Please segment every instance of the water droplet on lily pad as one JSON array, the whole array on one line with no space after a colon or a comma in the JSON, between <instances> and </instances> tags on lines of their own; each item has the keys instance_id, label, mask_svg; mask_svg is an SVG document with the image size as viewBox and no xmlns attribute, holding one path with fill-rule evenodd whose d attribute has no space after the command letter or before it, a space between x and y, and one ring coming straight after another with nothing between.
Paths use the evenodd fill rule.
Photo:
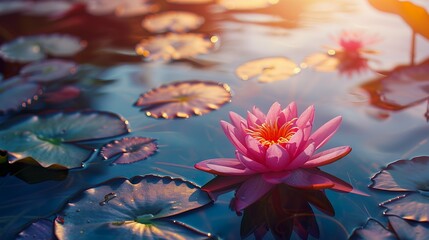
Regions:
<instances>
[{"instance_id":1,"label":"water droplet on lily pad","mask_svg":"<svg viewBox=\"0 0 429 240\"><path fill-rule=\"evenodd\" d=\"M55 234L60 239L115 239L119 236L123 239L206 239L207 234L170 219L179 214L202 207L212 202L208 194L192 183L178 179L148 175L146 176L138 176L131 179L115 178L80 193L68 202L59 215L64 218L64 224L55 222ZM115 204L109 204L99 205L100 200L111 193L118 195L114 200ZM179 203L173 210L169 202L173 201ZM82 210L77 213L76 209ZM131 199L136 200L131 203ZM88 220L92 224L87 224Z\"/></svg>"}]
</instances>

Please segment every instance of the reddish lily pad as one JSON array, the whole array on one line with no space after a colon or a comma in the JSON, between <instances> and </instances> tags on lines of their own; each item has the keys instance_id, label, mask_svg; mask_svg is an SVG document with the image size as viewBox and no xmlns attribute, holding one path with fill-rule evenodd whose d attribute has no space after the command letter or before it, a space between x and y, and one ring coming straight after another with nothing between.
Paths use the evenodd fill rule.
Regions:
<instances>
[{"instance_id":1,"label":"reddish lily pad","mask_svg":"<svg viewBox=\"0 0 429 240\"><path fill-rule=\"evenodd\" d=\"M54 221L45 219L41 219L35 222L34 222L28 227L24 230L17 235L19 236L15 239L17 240L36 240L34 239L43 240L54 240L53 222Z\"/></svg>"},{"instance_id":2,"label":"reddish lily pad","mask_svg":"<svg viewBox=\"0 0 429 240\"><path fill-rule=\"evenodd\" d=\"M179 214L202 207L212 202L209 196L197 186L192 183L178 179L148 175L146 176L138 176L131 179L121 178L113 179L97 186L83 191L72 199L59 214L55 223L55 235L60 239L115 239L119 236L123 239L208 239L211 234L201 232L172 219L171 218Z\"/></svg>"},{"instance_id":3,"label":"reddish lily pad","mask_svg":"<svg viewBox=\"0 0 429 240\"><path fill-rule=\"evenodd\" d=\"M81 93L81 89L75 86L68 85L54 91L51 91L44 94L42 98L44 102L52 104L56 104L61 103L75 99L79 97Z\"/></svg>"},{"instance_id":4,"label":"reddish lily pad","mask_svg":"<svg viewBox=\"0 0 429 240\"><path fill-rule=\"evenodd\" d=\"M42 35L21 37L4 44L0 47L0 57L8 61L15 62L30 62L43 59L47 57L47 55L58 57L69 57L81 51L87 44L76 37L70 35L54 34L49 35Z\"/></svg>"},{"instance_id":5,"label":"reddish lily pad","mask_svg":"<svg viewBox=\"0 0 429 240\"><path fill-rule=\"evenodd\" d=\"M75 168L82 167L82 163L88 159L93 153L93 149L82 147L78 142L117 136L129 132L128 128L127 121L119 116L111 113L94 111L90 112L56 113L48 115L34 116L30 116L1 131L0 132L0 145L2 149L7 151L12 158L8 159L9 163L13 163L19 161L26 161L32 158L44 167L56 167Z\"/></svg>"},{"instance_id":6,"label":"reddish lily pad","mask_svg":"<svg viewBox=\"0 0 429 240\"><path fill-rule=\"evenodd\" d=\"M367 221L363 227L360 227L354 230L352 234L349 239L352 240L366 240L370 239L387 240L396 240L397 238L394 233L387 229L380 223L378 221L371 218Z\"/></svg>"},{"instance_id":7,"label":"reddish lily pad","mask_svg":"<svg viewBox=\"0 0 429 240\"><path fill-rule=\"evenodd\" d=\"M21 69L20 74L23 78L24 77L27 81L34 82L44 83L53 81L69 76L76 73L77 69L77 64L71 61L62 60L56 59L46 60L38 62L34 62L27 65Z\"/></svg>"},{"instance_id":8,"label":"reddish lily pad","mask_svg":"<svg viewBox=\"0 0 429 240\"><path fill-rule=\"evenodd\" d=\"M196 14L190 12L178 11L168 11L165 12L149 16L144 19L142 23L143 27L150 32L155 33L174 32L179 33L188 32L196 29L200 27L204 22L204 18Z\"/></svg>"},{"instance_id":9,"label":"reddish lily pad","mask_svg":"<svg viewBox=\"0 0 429 240\"><path fill-rule=\"evenodd\" d=\"M163 36L157 36L148 38L143 40L136 46L135 50L137 54L142 56L148 60L162 60L166 61L175 60L193 57L197 55L207 53L215 46L215 42L212 42L212 38L206 36L202 34L191 33L181 34L170 33Z\"/></svg>"},{"instance_id":10,"label":"reddish lily pad","mask_svg":"<svg viewBox=\"0 0 429 240\"><path fill-rule=\"evenodd\" d=\"M15 77L13 78L4 80L0 82L0 113L4 113L10 111L17 110L21 108L26 107L35 101L39 99L39 97L42 93L41 86L36 83L27 82L23 79L19 77Z\"/></svg>"},{"instance_id":11,"label":"reddish lily pad","mask_svg":"<svg viewBox=\"0 0 429 240\"><path fill-rule=\"evenodd\" d=\"M266 58L250 61L240 66L236 69L236 73L238 77L242 80L248 80L254 78L258 79L258 81L264 83L277 81L281 80L285 80L294 75L300 72L300 68L292 61L286 58L282 57L274 57L270 58Z\"/></svg>"},{"instance_id":12,"label":"reddish lily pad","mask_svg":"<svg viewBox=\"0 0 429 240\"><path fill-rule=\"evenodd\" d=\"M143 160L154 154L157 150L157 144L155 143L155 139L142 137L132 137L128 138L123 138L119 140L114 141L105 145L101 150L101 156L107 160L117 156L120 156L114 160L113 164L126 164L135 162Z\"/></svg>"},{"instance_id":13,"label":"reddish lily pad","mask_svg":"<svg viewBox=\"0 0 429 240\"><path fill-rule=\"evenodd\" d=\"M420 64L408 66L401 66L394 69L387 73L386 76L374 80L364 84L361 87L369 93L371 98L371 103L377 107L392 110L400 110L417 104L425 100L429 97L429 61L426 61Z\"/></svg>"},{"instance_id":14,"label":"reddish lily pad","mask_svg":"<svg viewBox=\"0 0 429 240\"><path fill-rule=\"evenodd\" d=\"M135 106L142 107L142 111L145 111L147 116L158 118L172 119L173 118L188 118L193 115L202 115L219 108L231 100L231 96L230 87L226 84L211 82L207 81L189 80L190 81L177 82L164 85L143 94L139 98L135 104Z\"/></svg>"}]
</instances>

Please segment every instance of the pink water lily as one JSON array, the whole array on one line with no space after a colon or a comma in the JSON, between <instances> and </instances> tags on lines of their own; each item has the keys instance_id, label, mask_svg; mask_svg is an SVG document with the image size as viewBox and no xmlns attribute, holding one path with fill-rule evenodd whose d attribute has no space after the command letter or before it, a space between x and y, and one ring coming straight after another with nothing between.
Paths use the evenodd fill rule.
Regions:
<instances>
[{"instance_id":1,"label":"pink water lily","mask_svg":"<svg viewBox=\"0 0 429 240\"><path fill-rule=\"evenodd\" d=\"M315 168L334 162L348 154L352 149L348 146L341 146L321 151L317 151L325 145L338 129L341 122L340 116L334 118L312 133L313 123L315 110L313 106L309 107L298 117L296 102L290 103L286 108L282 109L279 103L275 102L271 107L266 115L256 107L249 111L246 119L233 112L230 113L231 124L221 120L221 125L226 135L236 149L236 158L225 158L209 159L198 163L194 166L200 170L223 176L246 176L247 179L236 192L237 209L243 209L257 200L277 184L283 183L293 187L308 189L319 189L330 188L342 191L351 192L350 188L335 178Z\"/></svg>"}]
</instances>

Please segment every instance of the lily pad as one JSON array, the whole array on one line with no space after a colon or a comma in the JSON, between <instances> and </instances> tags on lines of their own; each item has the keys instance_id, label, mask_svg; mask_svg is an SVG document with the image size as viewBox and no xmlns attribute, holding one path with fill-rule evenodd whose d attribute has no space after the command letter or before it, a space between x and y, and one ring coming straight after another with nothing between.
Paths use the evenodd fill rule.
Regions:
<instances>
[{"instance_id":1,"label":"lily pad","mask_svg":"<svg viewBox=\"0 0 429 240\"><path fill-rule=\"evenodd\" d=\"M35 222L34 222L28 227L24 230L17 235L19 236L15 239L18 240L34 240L36 239L41 240L53 240L55 239L53 229L53 220L41 219Z\"/></svg>"},{"instance_id":2,"label":"lily pad","mask_svg":"<svg viewBox=\"0 0 429 240\"><path fill-rule=\"evenodd\" d=\"M376 220L371 218L367 221L363 227L360 227L354 230L352 234L349 239L352 240L369 240L374 239L381 240L396 240L397 238L394 233L387 229L380 223Z\"/></svg>"},{"instance_id":3,"label":"lily pad","mask_svg":"<svg viewBox=\"0 0 429 240\"><path fill-rule=\"evenodd\" d=\"M26 9L30 6L31 6L31 2L29 1L3 1L1 2L0 3L0 15L4 15L13 13L25 10Z\"/></svg>"},{"instance_id":4,"label":"lily pad","mask_svg":"<svg viewBox=\"0 0 429 240\"><path fill-rule=\"evenodd\" d=\"M23 79L19 77L13 77L15 78L8 79L0 82L0 113L4 113L13 110L17 110L21 108L26 107L30 104L39 99L39 97L42 93L41 86L36 83L27 82Z\"/></svg>"},{"instance_id":5,"label":"lily pad","mask_svg":"<svg viewBox=\"0 0 429 240\"><path fill-rule=\"evenodd\" d=\"M219 108L231 100L231 96L230 87L226 84L207 81L190 80L188 81L176 82L161 86L155 89L153 89L141 95L135 104L135 106L142 107L142 111L145 111L147 116L158 118L172 119L173 118L188 118L193 115L202 115Z\"/></svg>"},{"instance_id":6,"label":"lily pad","mask_svg":"<svg viewBox=\"0 0 429 240\"><path fill-rule=\"evenodd\" d=\"M119 116L112 113L95 111L90 112L56 113L48 115L30 116L1 131L0 132L0 146L5 150L7 150L12 157L8 163L13 163L17 161L24 161L28 158L35 159L42 167L56 167L60 166L68 168L73 168L82 167L82 163L88 159L93 152L93 149L83 147L76 142L99 139L116 136L127 133L128 129L127 121Z\"/></svg>"},{"instance_id":7,"label":"lily pad","mask_svg":"<svg viewBox=\"0 0 429 240\"><path fill-rule=\"evenodd\" d=\"M179 179L149 175L147 176L138 176L131 179L121 178L113 179L93 188L87 189L68 202L55 221L55 235L60 239L115 239L119 236L123 239L208 239L211 235L191 228L170 218L174 216L204 206L212 202L209 195L192 183Z\"/></svg>"},{"instance_id":8,"label":"lily pad","mask_svg":"<svg viewBox=\"0 0 429 240\"><path fill-rule=\"evenodd\" d=\"M80 88L70 85L68 85L56 90L44 93L43 97L42 98L45 103L56 104L62 103L68 101L78 98L80 96L81 92Z\"/></svg>"},{"instance_id":9,"label":"lily pad","mask_svg":"<svg viewBox=\"0 0 429 240\"><path fill-rule=\"evenodd\" d=\"M404 219L408 220L412 220L420 222L429 222L429 196L427 194L412 193L404 195L392 199L382 203L381 206L386 208L385 215L393 216L397 216Z\"/></svg>"},{"instance_id":10,"label":"lily pad","mask_svg":"<svg viewBox=\"0 0 429 240\"><path fill-rule=\"evenodd\" d=\"M61 0L44 0L35 2L28 1L26 1L31 3L31 5L25 9L25 14L37 16L49 16L49 15L53 16L61 14L66 12L72 8L73 4L67 1Z\"/></svg>"},{"instance_id":11,"label":"lily pad","mask_svg":"<svg viewBox=\"0 0 429 240\"><path fill-rule=\"evenodd\" d=\"M204 54L209 52L209 50L215 46L215 42L212 42L211 38L206 36L202 34L191 33L181 34L170 33L166 35L151 37L143 40L136 46L135 50L137 54L143 56L147 60L162 60L167 61L193 57L200 54Z\"/></svg>"},{"instance_id":12,"label":"lily pad","mask_svg":"<svg viewBox=\"0 0 429 240\"><path fill-rule=\"evenodd\" d=\"M314 53L307 57L306 57L304 61L305 65L318 71L325 72L331 72L336 71L338 67L340 64L340 59L336 57L335 56L333 52L332 54L326 53Z\"/></svg>"},{"instance_id":13,"label":"lily pad","mask_svg":"<svg viewBox=\"0 0 429 240\"><path fill-rule=\"evenodd\" d=\"M229 10L250 10L264 8L277 4L280 0L219 0L218 3L219 4L225 8Z\"/></svg>"},{"instance_id":14,"label":"lily pad","mask_svg":"<svg viewBox=\"0 0 429 240\"><path fill-rule=\"evenodd\" d=\"M107 160L112 158L116 156L120 156L114 160L113 164L126 164L135 162L143 160L147 158L155 153L157 149L157 144L155 143L155 139L142 137L134 137L130 138L123 138L119 140L116 140L104 146L101 150L101 156Z\"/></svg>"},{"instance_id":15,"label":"lily pad","mask_svg":"<svg viewBox=\"0 0 429 240\"><path fill-rule=\"evenodd\" d=\"M250 61L240 66L236 70L236 75L242 80L247 80L255 78L264 83L277 81L281 80L285 80L294 75L300 72L300 68L292 61L286 58L282 57L273 57L271 58L266 58Z\"/></svg>"},{"instance_id":16,"label":"lily pad","mask_svg":"<svg viewBox=\"0 0 429 240\"><path fill-rule=\"evenodd\" d=\"M425 191L429 191L429 176L427 173L429 169L429 157L424 156L422 157L417 157L410 160L401 160L391 163L385 168L371 178L372 182L373 182L370 186L370 188L381 190L390 191L404 192Z\"/></svg>"},{"instance_id":17,"label":"lily pad","mask_svg":"<svg viewBox=\"0 0 429 240\"><path fill-rule=\"evenodd\" d=\"M407 192L407 194L391 199L380 205L388 209L384 213L387 215L392 215L400 217L404 219L422 222L429 222L429 177L426 175L429 167L429 157L423 156L425 157L417 157L410 160L401 160L391 163L384 169L378 173L371 179L373 182L370 186L370 188L387 191Z\"/></svg>"},{"instance_id":18,"label":"lily pad","mask_svg":"<svg viewBox=\"0 0 429 240\"><path fill-rule=\"evenodd\" d=\"M179 33L188 32L196 29L200 27L204 22L204 18L196 14L190 12L178 11L168 11L165 12L149 16L144 19L142 23L143 27L150 32L155 33L174 32Z\"/></svg>"},{"instance_id":19,"label":"lily pad","mask_svg":"<svg viewBox=\"0 0 429 240\"><path fill-rule=\"evenodd\" d=\"M76 37L70 35L54 34L49 35L41 35L21 37L4 44L0 47L0 55L4 60L14 62L22 62L20 63L36 61L47 57L47 55L58 57L69 57L81 51L87 44Z\"/></svg>"},{"instance_id":20,"label":"lily pad","mask_svg":"<svg viewBox=\"0 0 429 240\"><path fill-rule=\"evenodd\" d=\"M49 82L63 78L71 75L76 73L77 69L77 64L71 61L62 60L56 59L46 60L38 62L31 63L27 65L21 69L20 74L23 77L28 81L33 82Z\"/></svg>"},{"instance_id":21,"label":"lily pad","mask_svg":"<svg viewBox=\"0 0 429 240\"><path fill-rule=\"evenodd\" d=\"M425 240L428 238L429 234L429 223L421 223L413 221L407 221L397 217L389 216L391 217L388 217L390 225L391 225L399 240L400 239Z\"/></svg>"},{"instance_id":22,"label":"lily pad","mask_svg":"<svg viewBox=\"0 0 429 240\"><path fill-rule=\"evenodd\" d=\"M93 15L99 15L114 14L120 17L129 17L143 15L149 13L154 12L158 10L158 6L152 2L148 0L81 0L79 1L85 4L88 12Z\"/></svg>"}]
</instances>

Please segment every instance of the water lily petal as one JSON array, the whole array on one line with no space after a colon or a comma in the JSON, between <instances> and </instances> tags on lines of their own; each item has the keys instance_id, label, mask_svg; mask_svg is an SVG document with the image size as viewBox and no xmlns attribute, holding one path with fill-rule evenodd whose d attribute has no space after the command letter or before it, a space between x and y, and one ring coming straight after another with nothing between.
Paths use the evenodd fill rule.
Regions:
<instances>
[{"instance_id":1,"label":"water lily petal","mask_svg":"<svg viewBox=\"0 0 429 240\"><path fill-rule=\"evenodd\" d=\"M252 111L253 115L257 117L257 119L261 121L261 122L265 121L266 117L266 115L258 108L254 106L252 109Z\"/></svg>"},{"instance_id":2,"label":"water lily petal","mask_svg":"<svg viewBox=\"0 0 429 240\"><path fill-rule=\"evenodd\" d=\"M305 189L324 189L333 187L335 184L329 179L314 172L308 171L305 169L297 169L293 171L287 171L276 173L268 173L263 175L264 179L268 182L273 183L278 183L282 182L290 186Z\"/></svg>"},{"instance_id":3,"label":"water lily petal","mask_svg":"<svg viewBox=\"0 0 429 240\"><path fill-rule=\"evenodd\" d=\"M297 129L299 130L297 131L286 145L286 149L287 149L291 157L294 157L296 154L299 148L300 147L303 140L303 132L301 129Z\"/></svg>"},{"instance_id":4,"label":"water lily petal","mask_svg":"<svg viewBox=\"0 0 429 240\"><path fill-rule=\"evenodd\" d=\"M248 175L253 174L256 172L250 169L249 169L239 161L237 159L231 158L218 158L216 159L211 159L205 160L194 165L194 167L200 170L219 175Z\"/></svg>"},{"instance_id":5,"label":"water lily petal","mask_svg":"<svg viewBox=\"0 0 429 240\"><path fill-rule=\"evenodd\" d=\"M244 209L252 204L262 197L271 190L274 185L265 181L264 180L261 175L256 175L243 183L237 191L235 195L236 196L233 207L235 211L240 211Z\"/></svg>"},{"instance_id":6,"label":"water lily petal","mask_svg":"<svg viewBox=\"0 0 429 240\"><path fill-rule=\"evenodd\" d=\"M279 171L285 169L285 168L289 163L291 159L289 154L287 150L279 145L277 144L273 144L267 149L266 156L266 164L271 170L275 171Z\"/></svg>"},{"instance_id":7,"label":"water lily petal","mask_svg":"<svg viewBox=\"0 0 429 240\"><path fill-rule=\"evenodd\" d=\"M351 147L347 146L342 146L330 149L321 152L314 155L305 163L304 163L303 167L308 168L323 166L336 161L342 158L351 152Z\"/></svg>"},{"instance_id":8,"label":"water lily petal","mask_svg":"<svg viewBox=\"0 0 429 240\"><path fill-rule=\"evenodd\" d=\"M266 172L270 170L265 166L262 164L247 157L239 153L236 154L238 160L244 165L248 168L257 172Z\"/></svg>"},{"instance_id":9,"label":"water lily petal","mask_svg":"<svg viewBox=\"0 0 429 240\"><path fill-rule=\"evenodd\" d=\"M251 128L256 128L257 126L262 124L264 120L260 120L257 116L252 113L248 111L247 118L247 124L248 128L253 129Z\"/></svg>"},{"instance_id":10,"label":"water lily petal","mask_svg":"<svg viewBox=\"0 0 429 240\"><path fill-rule=\"evenodd\" d=\"M262 162L265 157L265 153L266 153L265 147L262 146L259 141L250 136L246 136L245 138L247 150L247 156L248 156L253 159L258 161L262 160Z\"/></svg>"},{"instance_id":11,"label":"water lily petal","mask_svg":"<svg viewBox=\"0 0 429 240\"><path fill-rule=\"evenodd\" d=\"M300 153L297 157L292 160L292 161L287 167L288 170L292 170L300 167L304 165L310 158L313 154L315 150L315 145L316 144L312 143L308 145L305 150Z\"/></svg>"},{"instance_id":12,"label":"water lily petal","mask_svg":"<svg viewBox=\"0 0 429 240\"><path fill-rule=\"evenodd\" d=\"M316 150L323 146L332 137L339 127L340 124L342 120L342 119L341 115L332 119L326 123L313 133L310 138L311 139L315 142L316 146Z\"/></svg>"},{"instance_id":13,"label":"water lily petal","mask_svg":"<svg viewBox=\"0 0 429 240\"><path fill-rule=\"evenodd\" d=\"M234 127L239 128L241 127L243 123L247 126L247 123L245 119L238 114L234 112L230 111L232 112L229 112L229 116L231 120L231 122Z\"/></svg>"},{"instance_id":14,"label":"water lily petal","mask_svg":"<svg viewBox=\"0 0 429 240\"><path fill-rule=\"evenodd\" d=\"M276 103L273 103L268 112L266 118L266 122L270 123L272 126L276 122L281 110L281 106L278 102L274 102Z\"/></svg>"},{"instance_id":15,"label":"water lily petal","mask_svg":"<svg viewBox=\"0 0 429 240\"><path fill-rule=\"evenodd\" d=\"M222 121L220 122L222 129L223 129L225 134L233 145L243 154L247 154L247 149L243 143L242 141L244 140L244 136L238 134L238 137L236 133L239 131L236 131L235 127L229 123L224 121Z\"/></svg>"},{"instance_id":16,"label":"water lily petal","mask_svg":"<svg viewBox=\"0 0 429 240\"><path fill-rule=\"evenodd\" d=\"M315 113L315 109L313 105L311 105L302 113L298 119L297 118L296 125L300 128L301 128L305 127L308 123L311 124L313 123Z\"/></svg>"}]
</instances>

